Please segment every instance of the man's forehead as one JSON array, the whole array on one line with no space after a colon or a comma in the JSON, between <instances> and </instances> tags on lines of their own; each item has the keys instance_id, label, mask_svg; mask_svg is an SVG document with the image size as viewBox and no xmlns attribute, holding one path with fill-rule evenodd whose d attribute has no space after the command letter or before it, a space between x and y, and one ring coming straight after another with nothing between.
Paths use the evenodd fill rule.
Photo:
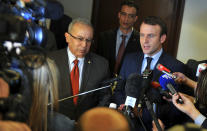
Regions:
<instances>
[{"instance_id":1,"label":"man's forehead","mask_svg":"<svg viewBox=\"0 0 207 131\"><path fill-rule=\"evenodd\" d=\"M151 33L156 32L160 32L161 30L160 26L158 25L153 25L142 23L140 28L140 32L144 31L145 32L153 32Z\"/></svg>"}]
</instances>

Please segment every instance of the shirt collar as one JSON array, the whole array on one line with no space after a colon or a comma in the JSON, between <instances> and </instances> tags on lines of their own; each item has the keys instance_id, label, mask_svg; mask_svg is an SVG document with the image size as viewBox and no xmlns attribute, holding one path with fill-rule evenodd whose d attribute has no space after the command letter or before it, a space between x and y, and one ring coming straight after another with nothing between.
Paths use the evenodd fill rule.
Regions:
<instances>
[{"instance_id":1,"label":"shirt collar","mask_svg":"<svg viewBox=\"0 0 207 131\"><path fill-rule=\"evenodd\" d=\"M122 35L126 35L127 37L125 38L129 38L131 35L133 31L133 29L132 27L132 31L128 32L127 34L123 34L121 30L120 29L119 27L117 34L118 32L118 36L122 37L120 36Z\"/></svg>"},{"instance_id":2,"label":"shirt collar","mask_svg":"<svg viewBox=\"0 0 207 131\"><path fill-rule=\"evenodd\" d=\"M146 54L144 54L144 58L149 57L153 58L153 60L158 60L161 55L163 51L162 47L161 50L152 56L150 56Z\"/></svg>"},{"instance_id":3,"label":"shirt collar","mask_svg":"<svg viewBox=\"0 0 207 131\"><path fill-rule=\"evenodd\" d=\"M77 58L73 55L68 46L67 51L67 52L69 60L68 59L70 66L72 64L75 59L78 59L79 60L79 64L82 63L83 63L83 62L85 58L86 57L81 58Z\"/></svg>"}]
</instances>

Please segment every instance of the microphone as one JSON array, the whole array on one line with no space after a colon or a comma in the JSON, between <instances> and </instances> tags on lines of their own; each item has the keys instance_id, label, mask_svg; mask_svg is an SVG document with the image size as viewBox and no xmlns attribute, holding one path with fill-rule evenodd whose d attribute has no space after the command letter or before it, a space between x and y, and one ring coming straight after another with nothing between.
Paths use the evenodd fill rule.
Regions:
<instances>
[{"instance_id":1,"label":"microphone","mask_svg":"<svg viewBox=\"0 0 207 131\"><path fill-rule=\"evenodd\" d=\"M175 89L174 87L176 87L176 84L172 78L166 74L165 74L161 76L160 75L159 82L163 90L169 90L169 91L172 95L177 94L179 95ZM177 101L178 103L183 104L183 101L181 97L179 96L178 100Z\"/></svg>"},{"instance_id":2,"label":"microphone","mask_svg":"<svg viewBox=\"0 0 207 131\"><path fill-rule=\"evenodd\" d=\"M138 87L140 86L142 81L142 77L137 73L134 73L130 75L129 76L126 82L125 88L126 96L127 96L125 102L125 106L123 110L124 114L132 118L134 118L134 113L132 111L133 108L135 107L137 98L139 96L141 88Z\"/></svg>"},{"instance_id":3,"label":"microphone","mask_svg":"<svg viewBox=\"0 0 207 131\"><path fill-rule=\"evenodd\" d=\"M202 63L200 64L199 64L197 69L196 76L198 77L199 76L201 71L205 70L207 68L207 64L206 63Z\"/></svg>"},{"instance_id":4,"label":"microphone","mask_svg":"<svg viewBox=\"0 0 207 131\"><path fill-rule=\"evenodd\" d=\"M126 96L129 96L137 99L138 101L138 112L141 109L143 101L144 96L146 96L145 93L146 95L148 88L149 90L151 85L150 82L151 84L152 71L150 70L145 70L142 75L142 76L137 73L134 73L129 76L126 82L125 90L126 94ZM127 98L125 103L125 104L127 104L129 103L126 103L127 102ZM135 102L136 104L136 101Z\"/></svg>"},{"instance_id":5,"label":"microphone","mask_svg":"<svg viewBox=\"0 0 207 131\"><path fill-rule=\"evenodd\" d=\"M110 84L116 81L118 81L122 80L122 77L120 76L119 76L106 80L102 82L100 83L102 84Z\"/></svg>"},{"instance_id":6,"label":"microphone","mask_svg":"<svg viewBox=\"0 0 207 131\"><path fill-rule=\"evenodd\" d=\"M154 81L151 82L151 87L159 90L159 94L160 92L161 96L165 96L166 98L171 99L172 98L170 94L168 93L166 89L162 88L160 84L158 82Z\"/></svg>"},{"instance_id":7,"label":"microphone","mask_svg":"<svg viewBox=\"0 0 207 131\"><path fill-rule=\"evenodd\" d=\"M171 73L171 71L161 64L158 64L156 67L157 69L163 73L168 75L169 76L174 79L176 79L176 76Z\"/></svg>"},{"instance_id":8,"label":"microphone","mask_svg":"<svg viewBox=\"0 0 207 131\"><path fill-rule=\"evenodd\" d=\"M133 108L135 107L136 102L136 98L128 96L127 97L125 103L125 108L123 110L124 114L130 117L130 118L134 118L135 116L133 112Z\"/></svg>"}]
</instances>

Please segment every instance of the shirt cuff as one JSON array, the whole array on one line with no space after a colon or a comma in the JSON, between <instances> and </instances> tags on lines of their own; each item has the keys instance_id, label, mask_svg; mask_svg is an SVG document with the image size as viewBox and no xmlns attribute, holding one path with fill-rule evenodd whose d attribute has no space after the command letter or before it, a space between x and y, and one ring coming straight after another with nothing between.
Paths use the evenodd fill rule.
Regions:
<instances>
[{"instance_id":1,"label":"shirt cuff","mask_svg":"<svg viewBox=\"0 0 207 131\"><path fill-rule=\"evenodd\" d=\"M206 117L201 114L195 119L194 123L200 126L201 126L204 121L206 118Z\"/></svg>"}]
</instances>

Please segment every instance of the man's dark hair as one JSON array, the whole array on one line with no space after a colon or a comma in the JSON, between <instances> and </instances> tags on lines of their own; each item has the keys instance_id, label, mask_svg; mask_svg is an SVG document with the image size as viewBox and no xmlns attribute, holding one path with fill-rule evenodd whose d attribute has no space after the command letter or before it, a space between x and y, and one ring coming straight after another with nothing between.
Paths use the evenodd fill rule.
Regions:
<instances>
[{"instance_id":1,"label":"man's dark hair","mask_svg":"<svg viewBox=\"0 0 207 131\"><path fill-rule=\"evenodd\" d=\"M165 23L160 17L154 16L149 16L145 18L142 23L148 24L151 25L159 25L161 29L160 36L164 35L165 33L167 36L167 27Z\"/></svg>"},{"instance_id":2,"label":"man's dark hair","mask_svg":"<svg viewBox=\"0 0 207 131\"><path fill-rule=\"evenodd\" d=\"M126 0L122 1L120 8L121 11L122 6L126 5L130 7L134 7L136 10L136 15L138 15L139 7L134 1L135 0Z\"/></svg>"}]
</instances>

